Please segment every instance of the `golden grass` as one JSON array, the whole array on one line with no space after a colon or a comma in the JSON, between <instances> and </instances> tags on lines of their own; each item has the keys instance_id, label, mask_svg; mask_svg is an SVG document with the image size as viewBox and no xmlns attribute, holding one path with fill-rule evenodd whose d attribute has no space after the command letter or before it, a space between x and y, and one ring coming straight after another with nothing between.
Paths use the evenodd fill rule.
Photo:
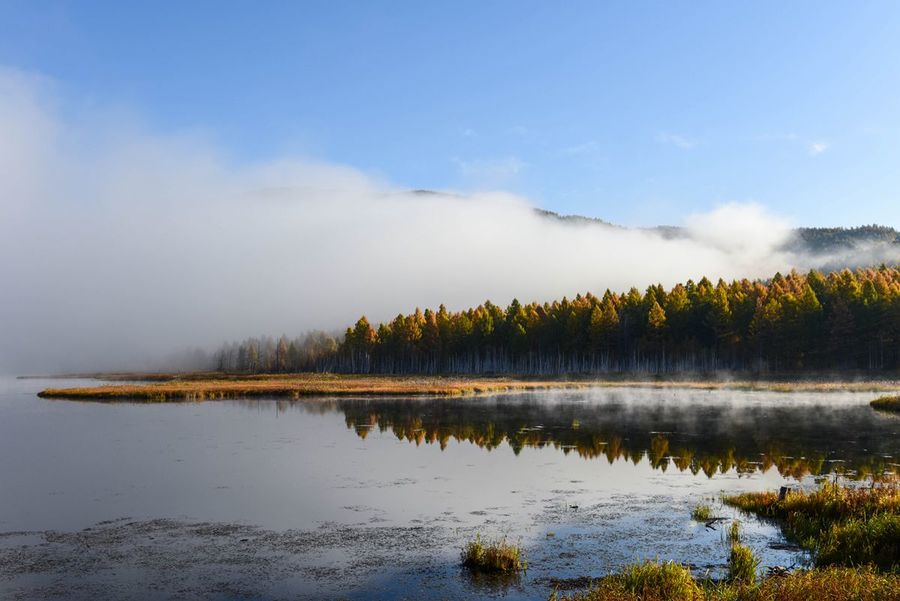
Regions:
<instances>
[{"instance_id":1,"label":"golden grass","mask_svg":"<svg viewBox=\"0 0 900 601\"><path fill-rule=\"evenodd\" d=\"M620 573L598 580L589 591L561 597L555 594L550 598L560 601L811 601L900 601L900 574L880 574L869 569L831 568L796 572L782 576L772 576L755 585L744 583L697 583L687 569L675 564L649 562L627 568Z\"/></svg>"},{"instance_id":2,"label":"golden grass","mask_svg":"<svg viewBox=\"0 0 900 601\"><path fill-rule=\"evenodd\" d=\"M254 376L207 379L179 379L170 381L133 384L114 384L90 387L47 389L39 393L40 397L94 400L135 400L151 402L208 400L259 397L358 396L366 395L391 396L425 395L434 396L453 396L503 392L584 387L586 383L561 381L517 380L506 378L487 378L479 379L440 377L402 377L313 374L278 376Z\"/></svg>"},{"instance_id":3,"label":"golden grass","mask_svg":"<svg viewBox=\"0 0 900 601\"><path fill-rule=\"evenodd\" d=\"M712 518L712 509L709 505L703 504L698 505L692 510L691 515L692 519L696 521L706 522Z\"/></svg>"},{"instance_id":4,"label":"golden grass","mask_svg":"<svg viewBox=\"0 0 900 601\"><path fill-rule=\"evenodd\" d=\"M900 383L892 381L868 381L840 382L828 381L698 380L621 379L614 377L603 379L576 378L572 379L544 379L507 377L341 375L331 374L270 374L236 375L201 373L179 374L94 374L95 377L112 381L142 380L136 383L70 388L50 388L39 393L41 397L92 400L110 400L125 399L155 402L191 400L206 400L259 397L348 396L361 395L396 396L417 395L454 396L518 391L596 387L671 388L706 390L724 389L732 390L788 392L900 390Z\"/></svg>"},{"instance_id":5,"label":"golden grass","mask_svg":"<svg viewBox=\"0 0 900 601\"><path fill-rule=\"evenodd\" d=\"M884 396L870 402L870 406L875 409L879 410L896 412L900 412L900 395L894 396Z\"/></svg>"},{"instance_id":6,"label":"golden grass","mask_svg":"<svg viewBox=\"0 0 900 601\"><path fill-rule=\"evenodd\" d=\"M782 520L786 536L813 552L817 565L845 565L849 566L870 565L886 571L900 570L900 487L892 483L870 488L849 487L831 483L826 483L813 492L791 491L782 500L774 493L746 493L724 498L726 503L757 515Z\"/></svg>"},{"instance_id":7,"label":"golden grass","mask_svg":"<svg viewBox=\"0 0 900 601\"><path fill-rule=\"evenodd\" d=\"M508 543L505 539L486 542L482 542L481 537L477 536L474 540L469 542L463 549L461 555L462 565L471 570L479 572L501 574L515 574L528 568L524 559L521 548L517 545Z\"/></svg>"}]
</instances>

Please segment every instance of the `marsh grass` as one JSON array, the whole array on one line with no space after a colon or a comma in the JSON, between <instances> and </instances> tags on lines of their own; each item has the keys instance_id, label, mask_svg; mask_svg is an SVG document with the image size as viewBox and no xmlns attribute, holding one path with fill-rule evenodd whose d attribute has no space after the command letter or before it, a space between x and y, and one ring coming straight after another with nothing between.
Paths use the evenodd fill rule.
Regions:
<instances>
[{"instance_id":1,"label":"marsh grass","mask_svg":"<svg viewBox=\"0 0 900 601\"><path fill-rule=\"evenodd\" d=\"M900 412L900 395L896 395L892 396L883 396L870 402L870 406L875 409L883 411Z\"/></svg>"},{"instance_id":2,"label":"marsh grass","mask_svg":"<svg viewBox=\"0 0 900 601\"><path fill-rule=\"evenodd\" d=\"M564 596L554 593L550 596L551 601L691 601L704 599L702 588L694 579L688 568L671 561L663 562L647 561L626 567L621 572L596 580L588 591Z\"/></svg>"},{"instance_id":3,"label":"marsh grass","mask_svg":"<svg viewBox=\"0 0 900 601\"><path fill-rule=\"evenodd\" d=\"M196 378L186 375L170 381L133 384L113 384L100 386L56 389L47 389L39 393L40 397L91 400L129 400L149 402L194 401L262 397L283 397L296 398L312 396L457 396L489 393L586 387L587 383L558 380L515 379L500 377L473 378L443 377L367 376L322 374L295 374L263 376L254 375L213 378Z\"/></svg>"},{"instance_id":4,"label":"marsh grass","mask_svg":"<svg viewBox=\"0 0 900 601\"><path fill-rule=\"evenodd\" d=\"M706 522L712 518L712 508L708 505L702 504L697 506L692 510L691 515L692 519L696 521Z\"/></svg>"},{"instance_id":5,"label":"marsh grass","mask_svg":"<svg viewBox=\"0 0 900 601\"><path fill-rule=\"evenodd\" d=\"M663 563L648 561L625 568L619 575L619 581L623 589L642 598L650 599L654 595L661 595L661 598L676 601L690 601L696 598L701 592L700 588L692 576L688 568L674 562L668 561Z\"/></svg>"},{"instance_id":6,"label":"marsh grass","mask_svg":"<svg viewBox=\"0 0 900 601\"><path fill-rule=\"evenodd\" d=\"M741 582L727 582L717 583L695 580L688 569L677 564L649 562L626 568L619 573L600 579L587 591L561 597L555 594L551 598L560 601L822 601L900 601L900 575L879 573L867 568L829 568L795 572L787 575L767 578L756 584Z\"/></svg>"},{"instance_id":7,"label":"marsh grass","mask_svg":"<svg viewBox=\"0 0 900 601\"><path fill-rule=\"evenodd\" d=\"M461 556L462 566L477 572L497 574L514 574L527 569L527 563L519 545L508 543L505 539L483 542L480 535L464 546Z\"/></svg>"},{"instance_id":8,"label":"marsh grass","mask_svg":"<svg viewBox=\"0 0 900 601\"><path fill-rule=\"evenodd\" d=\"M757 575L760 564L760 560L750 547L739 543L733 543L731 546L728 563L728 580L731 582L748 584L753 585L756 581Z\"/></svg>"},{"instance_id":9,"label":"marsh grass","mask_svg":"<svg viewBox=\"0 0 900 601\"><path fill-rule=\"evenodd\" d=\"M761 560L750 547L742 543L742 534L741 525L738 520L733 520L731 525L726 535L730 548L729 554L727 580L732 583L755 584Z\"/></svg>"},{"instance_id":10,"label":"marsh grass","mask_svg":"<svg viewBox=\"0 0 900 601\"><path fill-rule=\"evenodd\" d=\"M82 400L124 400L154 402L212 400L259 397L284 397L370 395L414 395L453 396L516 391L597 387L615 387L663 389L674 388L709 390L718 389L785 392L809 391L896 391L900 385L895 381L878 381L842 382L798 379L781 381L704 379L682 380L640 379L613 374L602 378L581 377L541 379L511 376L466 377L462 376L399 376L308 373L284 374L230 374L214 372L169 374L89 374L95 378L109 381L136 380L142 383L123 383L100 386L68 388L49 388L38 394L43 397Z\"/></svg>"},{"instance_id":11,"label":"marsh grass","mask_svg":"<svg viewBox=\"0 0 900 601\"><path fill-rule=\"evenodd\" d=\"M900 487L893 483L863 488L845 486L835 483L825 483L813 492L791 491L781 500L775 493L746 493L725 498L726 503L759 516L779 520L784 528L785 535L813 553L816 566L840 565L851 566L871 565L881 570L896 571L900 566Z\"/></svg>"},{"instance_id":12,"label":"marsh grass","mask_svg":"<svg viewBox=\"0 0 900 601\"><path fill-rule=\"evenodd\" d=\"M733 520L729 529L727 532L727 540L731 545L740 544L741 542L741 526L739 520Z\"/></svg>"}]
</instances>

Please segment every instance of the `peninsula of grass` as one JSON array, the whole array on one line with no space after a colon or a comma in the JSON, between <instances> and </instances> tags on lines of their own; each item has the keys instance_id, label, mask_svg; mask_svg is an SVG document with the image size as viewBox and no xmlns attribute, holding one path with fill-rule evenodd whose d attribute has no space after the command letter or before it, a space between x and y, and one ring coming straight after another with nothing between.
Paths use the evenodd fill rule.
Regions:
<instances>
[{"instance_id":1,"label":"peninsula of grass","mask_svg":"<svg viewBox=\"0 0 900 601\"><path fill-rule=\"evenodd\" d=\"M587 383L558 380L519 380L501 377L487 378L386 376L333 375L329 374L290 374L292 375L236 376L204 379L188 377L159 382L133 383L70 388L51 388L39 392L40 397L80 400L128 400L152 402L212 400L260 397L281 397L296 398L314 396L454 396L521 391L586 387Z\"/></svg>"},{"instance_id":2,"label":"peninsula of grass","mask_svg":"<svg viewBox=\"0 0 900 601\"><path fill-rule=\"evenodd\" d=\"M887 572L900 572L900 488L895 484L859 488L826 483L813 492L790 491L781 498L775 492L747 493L724 498L726 503L761 517L774 519L780 522L787 537L812 552L816 566L868 566Z\"/></svg>"},{"instance_id":3,"label":"peninsula of grass","mask_svg":"<svg viewBox=\"0 0 900 601\"><path fill-rule=\"evenodd\" d=\"M463 549L461 555L461 561L463 566L473 571L492 574L504 574L508 575L515 574L526 569L527 565L523 557L521 549L518 545L511 544L503 539L487 542L483 542L479 535L474 540L469 542Z\"/></svg>"},{"instance_id":4,"label":"peninsula of grass","mask_svg":"<svg viewBox=\"0 0 900 601\"><path fill-rule=\"evenodd\" d=\"M40 397L91 400L126 400L154 402L208 400L260 397L357 396L407 396L411 395L454 396L536 390L605 387L714 390L718 389L748 391L797 392L892 391L900 389L900 383L893 381L860 381L852 382L801 380L767 380L691 379L638 378L616 373L600 379L584 376L536 378L514 376L467 376L363 375L310 373L288 374L230 374L211 372L171 374L90 374L92 378L110 381L109 385L66 388L49 388L39 393Z\"/></svg>"},{"instance_id":5,"label":"peninsula of grass","mask_svg":"<svg viewBox=\"0 0 900 601\"><path fill-rule=\"evenodd\" d=\"M896 395L892 396L883 396L870 402L871 407L877 410L895 412L900 412L900 395Z\"/></svg>"}]
</instances>

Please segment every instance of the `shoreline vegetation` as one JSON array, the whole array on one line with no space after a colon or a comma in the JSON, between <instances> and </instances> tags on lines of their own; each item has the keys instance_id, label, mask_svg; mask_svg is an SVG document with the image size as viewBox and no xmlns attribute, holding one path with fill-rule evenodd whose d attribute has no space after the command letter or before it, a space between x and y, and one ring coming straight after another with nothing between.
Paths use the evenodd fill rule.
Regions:
<instances>
[{"instance_id":1,"label":"shoreline vegetation","mask_svg":"<svg viewBox=\"0 0 900 601\"><path fill-rule=\"evenodd\" d=\"M896 395L892 396L883 396L870 402L871 407L877 410L893 412L900 412L900 395Z\"/></svg>"},{"instance_id":2,"label":"shoreline vegetation","mask_svg":"<svg viewBox=\"0 0 900 601\"><path fill-rule=\"evenodd\" d=\"M674 379L621 377L593 378L528 378L508 376L473 377L469 376L398 376L307 373L303 374L225 374L201 372L178 374L143 374L133 373L93 374L82 376L109 381L106 385L46 389L37 394L43 398L97 400L127 400L151 402L215 400L264 397L295 398L315 396L467 396L498 393L614 387L787 392L895 392L900 390L900 381L894 380L727 379L715 378Z\"/></svg>"},{"instance_id":3,"label":"shoreline vegetation","mask_svg":"<svg viewBox=\"0 0 900 601\"><path fill-rule=\"evenodd\" d=\"M82 399L89 400L131 400L153 402L217 400L264 397L280 397L297 398L315 396L467 396L479 394L555 389L582 388L587 386L586 382L542 380L521 380L509 378L401 377L317 374L218 376L186 374L171 380L69 388L48 388L37 394L43 398Z\"/></svg>"},{"instance_id":4,"label":"shoreline vegetation","mask_svg":"<svg viewBox=\"0 0 900 601\"><path fill-rule=\"evenodd\" d=\"M730 543L727 576L721 581L695 578L689 567L673 562L650 561L625 567L617 573L594 580L588 590L564 596L554 593L550 601L804 601L810 599L828 599L834 601L900 600L900 487L890 485L867 488L846 487L835 483L826 483L813 492L789 491L783 496L773 492L749 493L725 497L724 502L752 514L779 522L789 540L797 541L813 554L815 568L790 572L783 568L770 568L766 577L758 581L759 559L750 548L742 544L739 522L733 521L727 537Z\"/></svg>"}]
</instances>

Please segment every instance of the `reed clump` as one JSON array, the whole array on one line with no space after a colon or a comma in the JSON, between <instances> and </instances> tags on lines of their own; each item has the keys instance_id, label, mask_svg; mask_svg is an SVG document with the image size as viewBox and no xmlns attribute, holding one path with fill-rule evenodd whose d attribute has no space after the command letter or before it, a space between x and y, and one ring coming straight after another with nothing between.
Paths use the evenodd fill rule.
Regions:
<instances>
[{"instance_id":1,"label":"reed clump","mask_svg":"<svg viewBox=\"0 0 900 601\"><path fill-rule=\"evenodd\" d=\"M870 402L870 406L875 409L883 411L900 412L900 395L896 395L892 396L883 396Z\"/></svg>"},{"instance_id":2,"label":"reed clump","mask_svg":"<svg viewBox=\"0 0 900 601\"><path fill-rule=\"evenodd\" d=\"M893 483L863 488L846 486L836 483L825 483L812 492L790 491L781 498L775 493L746 493L725 498L726 503L762 517L772 518L781 522L786 536L812 552L816 565L872 566L882 571L897 571L900 566L900 487Z\"/></svg>"},{"instance_id":3,"label":"reed clump","mask_svg":"<svg viewBox=\"0 0 900 601\"><path fill-rule=\"evenodd\" d=\"M712 508L708 505L702 504L697 506L692 510L691 515L692 519L696 521L700 521L704 522L710 520L712 517Z\"/></svg>"},{"instance_id":4,"label":"reed clump","mask_svg":"<svg viewBox=\"0 0 900 601\"><path fill-rule=\"evenodd\" d=\"M482 541L480 535L464 546L461 556L462 566L477 572L499 574L515 574L528 568L521 547L516 544L510 544L504 538L491 541Z\"/></svg>"},{"instance_id":5,"label":"reed clump","mask_svg":"<svg viewBox=\"0 0 900 601\"><path fill-rule=\"evenodd\" d=\"M835 567L794 572L786 575L769 577L756 584L741 582L726 582L718 583L695 580L687 568L671 562L648 562L635 566L626 567L619 573L597 580L588 591L562 596L555 595L551 598L560 601L803 601L817 600L840 601L900 601L900 575L880 573L869 568L841 568Z\"/></svg>"},{"instance_id":6,"label":"reed clump","mask_svg":"<svg viewBox=\"0 0 900 601\"><path fill-rule=\"evenodd\" d=\"M760 564L760 559L751 548L742 543L741 529L739 520L734 520L727 534L730 545L727 580L732 583L755 584Z\"/></svg>"}]
</instances>

